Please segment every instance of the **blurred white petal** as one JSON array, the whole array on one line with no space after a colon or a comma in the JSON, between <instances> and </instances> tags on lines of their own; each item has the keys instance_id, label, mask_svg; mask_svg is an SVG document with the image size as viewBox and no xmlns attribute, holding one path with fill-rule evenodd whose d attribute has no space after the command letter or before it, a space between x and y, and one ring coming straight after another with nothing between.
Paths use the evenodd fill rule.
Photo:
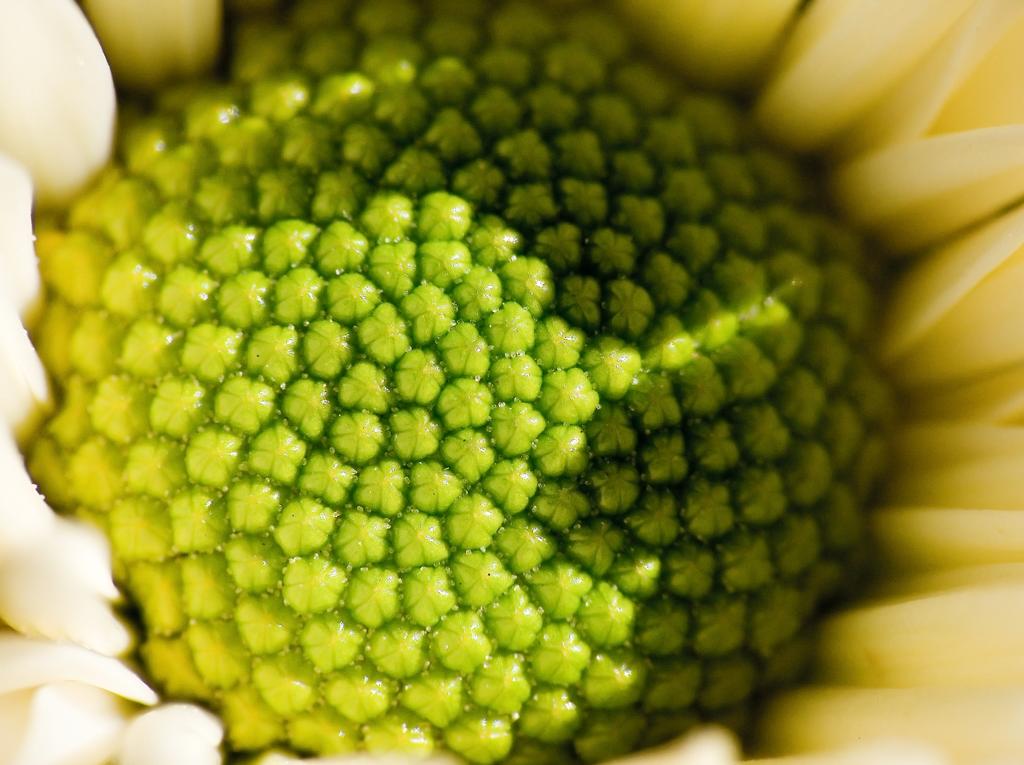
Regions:
<instances>
[{"instance_id":1,"label":"blurred white petal","mask_svg":"<svg viewBox=\"0 0 1024 765\"><path fill-rule=\"evenodd\" d=\"M210 713L191 705L173 704L159 707L134 719L125 733L118 761L120 765L204 765L219 765L222 761L219 747L223 736L222 724Z\"/></svg>"},{"instance_id":2,"label":"blurred white petal","mask_svg":"<svg viewBox=\"0 0 1024 765\"><path fill-rule=\"evenodd\" d=\"M998 423L1009 423L1024 424L1024 362L1005 369L915 392L907 402L909 415L918 419L935 419L943 417Z\"/></svg>"},{"instance_id":3,"label":"blurred white petal","mask_svg":"<svg viewBox=\"0 0 1024 765\"><path fill-rule=\"evenodd\" d=\"M717 0L711 3L704 0L620 0L620 5L648 36L653 45L664 55L681 67L690 78L710 86L730 87L747 83L760 75L767 57L775 49L786 26L798 5L799 0Z\"/></svg>"},{"instance_id":4,"label":"blurred white petal","mask_svg":"<svg viewBox=\"0 0 1024 765\"><path fill-rule=\"evenodd\" d=\"M1024 481L1020 480L1024 472L1024 453L991 456L949 465L933 466L894 471L886 491L888 501L894 505L929 506L958 508L973 507L997 509L1024 510Z\"/></svg>"},{"instance_id":5,"label":"blurred white petal","mask_svg":"<svg viewBox=\"0 0 1024 765\"><path fill-rule=\"evenodd\" d=\"M70 0L32 0L31 2L0 2L0 71L6 73L0 79L0 150L13 157L31 171L38 199L51 203L67 199L107 161L113 138L115 99L111 74L102 51L82 11Z\"/></svg>"},{"instance_id":6,"label":"blurred white petal","mask_svg":"<svg viewBox=\"0 0 1024 765\"><path fill-rule=\"evenodd\" d=\"M1024 89L1020 88L1020 72L1024 64L1024 5L1016 0L975 0L922 59L884 89L882 97L841 136L833 149L847 158L835 174L834 187L841 206L852 219L880 236L892 250L904 252L935 244L956 231L979 222L1024 195Z\"/></svg>"},{"instance_id":7,"label":"blurred white petal","mask_svg":"<svg viewBox=\"0 0 1024 765\"><path fill-rule=\"evenodd\" d=\"M222 0L84 0L83 5L99 36L120 85L136 88L151 88L170 80L199 73L211 67L217 55L221 37Z\"/></svg>"},{"instance_id":8,"label":"blurred white petal","mask_svg":"<svg viewBox=\"0 0 1024 765\"><path fill-rule=\"evenodd\" d=\"M0 763L10 763L17 754L23 732L29 727L29 715L35 690L31 689L0 695Z\"/></svg>"},{"instance_id":9,"label":"blurred white petal","mask_svg":"<svg viewBox=\"0 0 1024 765\"><path fill-rule=\"evenodd\" d=\"M956 765L998 762L1014 762L1024 750L1024 689L950 689L938 688L882 689L822 687L801 689L786 694L768 704L757 725L764 745L772 752L813 752L838 747L849 747L880 738L919 741L945 752Z\"/></svg>"},{"instance_id":10,"label":"blurred white petal","mask_svg":"<svg viewBox=\"0 0 1024 765\"><path fill-rule=\"evenodd\" d=\"M903 741L880 741L837 751L835 750L812 754L744 761L744 765L949 765L950 760L933 748Z\"/></svg>"},{"instance_id":11,"label":"blurred white petal","mask_svg":"<svg viewBox=\"0 0 1024 765\"><path fill-rule=\"evenodd\" d=\"M871 523L877 553L893 568L933 569L1008 562L1024 562L1024 512L1017 510L999 510L968 508L901 507L878 510L872 516Z\"/></svg>"},{"instance_id":12,"label":"blurred white petal","mask_svg":"<svg viewBox=\"0 0 1024 765\"><path fill-rule=\"evenodd\" d=\"M124 713L119 702L107 692L72 683L60 683L0 697L0 748L0 761L10 765L99 765L109 762L124 726Z\"/></svg>"},{"instance_id":13,"label":"blurred white petal","mask_svg":"<svg viewBox=\"0 0 1024 765\"><path fill-rule=\"evenodd\" d=\"M7 693L57 682L72 681L99 688L131 700L146 704L156 703L157 698L153 691L118 659L107 657L77 646L27 638L11 634L0 633L0 665L5 669L0 675L0 693Z\"/></svg>"},{"instance_id":14,"label":"blurred white petal","mask_svg":"<svg viewBox=\"0 0 1024 765\"><path fill-rule=\"evenodd\" d=\"M1024 65L1024 8L1013 0L994 0L984 4L992 8L986 17L975 22L977 31L982 32L975 51L980 49L984 55L973 55L974 65L951 94L930 128L935 134L968 130L989 126L1014 124L1024 122L1024 90L1020 86L1020 73Z\"/></svg>"},{"instance_id":15,"label":"blurred white petal","mask_svg":"<svg viewBox=\"0 0 1024 765\"><path fill-rule=\"evenodd\" d=\"M894 369L897 380L909 385L946 383L1017 365L1024 360L1024 335L1018 330L1024 318L1024 303L1020 300L1024 285L1024 249L1020 249L993 270L932 326L920 342L901 357Z\"/></svg>"},{"instance_id":16,"label":"blurred white petal","mask_svg":"<svg viewBox=\"0 0 1024 765\"><path fill-rule=\"evenodd\" d=\"M932 244L998 210L1024 194L1024 125L1009 125L934 136L888 147L854 158L836 171L832 181L838 201L852 221L882 236L891 248L908 250Z\"/></svg>"},{"instance_id":17,"label":"blurred white petal","mask_svg":"<svg viewBox=\"0 0 1024 765\"><path fill-rule=\"evenodd\" d=\"M8 299L12 301L15 310L23 317L38 297L40 282L36 258L33 247L32 217L32 182L28 172L18 163L0 153L0 273L4 274L0 282L0 292L6 291Z\"/></svg>"},{"instance_id":18,"label":"blurred white petal","mask_svg":"<svg viewBox=\"0 0 1024 765\"><path fill-rule=\"evenodd\" d=\"M920 597L853 609L829 619L823 626L818 648L821 670L826 681L873 687L908 688L916 687L973 688L1020 687L1024 682L1024 653L1019 649L1024 641L1024 620L1006 617L1020 612L1024 606L1024 582L965 587Z\"/></svg>"},{"instance_id":19,"label":"blurred white petal","mask_svg":"<svg viewBox=\"0 0 1024 765\"><path fill-rule=\"evenodd\" d=\"M882 337L882 357L891 364L908 355L947 314L986 278L1017 253L1024 244L1024 207L1019 207L970 233L951 242L914 265L898 283L888 301L886 321ZM912 380L921 373L907 368L906 373Z\"/></svg>"},{"instance_id":20,"label":"blurred white petal","mask_svg":"<svg viewBox=\"0 0 1024 765\"><path fill-rule=\"evenodd\" d=\"M705 728L663 747L612 761L607 765L732 765L738 761L738 748L732 736L724 731L713 728Z\"/></svg>"},{"instance_id":21,"label":"blurred white petal","mask_svg":"<svg viewBox=\"0 0 1024 765\"><path fill-rule=\"evenodd\" d=\"M947 0L937 3L932 0L818 0L808 9L784 47L774 75L761 95L757 110L759 119L772 135L786 144L804 150L821 148L833 140L927 55L963 13L969 9L975 0Z\"/></svg>"},{"instance_id":22,"label":"blurred white petal","mask_svg":"<svg viewBox=\"0 0 1024 765\"><path fill-rule=\"evenodd\" d=\"M845 136L841 149L844 155L890 144L902 143L932 133L965 129L964 125L955 128L942 116L950 111L950 100L963 99L958 93L975 93L971 85L979 80L976 75L980 63L989 59L995 46L1002 46L1009 37L1006 30L1017 28L1024 17L1024 6L1017 0L981 0L960 18L946 36L910 74L867 113ZM981 111L972 111L974 122L969 127L978 127L999 122L985 122ZM1005 96L1022 90L1015 86L1002 90ZM953 112L960 113L960 108L953 108Z\"/></svg>"},{"instance_id":23,"label":"blurred white petal","mask_svg":"<svg viewBox=\"0 0 1024 765\"><path fill-rule=\"evenodd\" d=\"M1024 584L1024 563L986 563L950 568L939 568L920 571L908 571L899 576L888 577L882 585L880 594L892 599L901 598L910 598L977 586L982 587L1012 584Z\"/></svg>"},{"instance_id":24,"label":"blurred white petal","mask_svg":"<svg viewBox=\"0 0 1024 765\"><path fill-rule=\"evenodd\" d=\"M777 139L801 149L831 149L849 158L835 173L833 186L840 205L853 220L881 237L892 250L909 251L931 244L994 213L1024 194L1024 89L1019 88L1019 73L1024 65L1024 6L1016 0L912 0L896 3L885 0L817 0L804 15L783 50L774 75L758 102L758 118Z\"/></svg>"},{"instance_id":25,"label":"blurred white petal","mask_svg":"<svg viewBox=\"0 0 1024 765\"><path fill-rule=\"evenodd\" d=\"M893 446L895 458L901 469L938 467L959 462L968 462L979 459L1024 454L1024 427L1010 426L973 422L958 422L949 420L914 424L905 426L896 434Z\"/></svg>"}]
</instances>

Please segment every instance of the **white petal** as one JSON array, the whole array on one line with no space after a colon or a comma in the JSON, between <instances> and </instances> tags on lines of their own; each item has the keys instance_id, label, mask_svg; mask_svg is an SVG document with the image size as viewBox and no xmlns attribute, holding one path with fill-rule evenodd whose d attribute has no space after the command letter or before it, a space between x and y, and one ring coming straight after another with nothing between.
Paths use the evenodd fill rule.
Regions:
<instances>
[{"instance_id":1,"label":"white petal","mask_svg":"<svg viewBox=\"0 0 1024 765\"><path fill-rule=\"evenodd\" d=\"M928 255L915 264L900 281L889 298L881 351L884 359L891 363L906 355L960 302L987 277L1018 252L1024 244L1024 207L1019 207Z\"/></svg>"},{"instance_id":2,"label":"white petal","mask_svg":"<svg viewBox=\"0 0 1024 765\"><path fill-rule=\"evenodd\" d=\"M0 273L4 274L0 282L0 291L5 290L16 311L23 317L38 298L40 283L37 262L33 247L32 216L32 185L30 176L23 166L0 153Z\"/></svg>"},{"instance_id":3,"label":"white petal","mask_svg":"<svg viewBox=\"0 0 1024 765\"><path fill-rule=\"evenodd\" d=\"M107 692L71 683L46 686L30 693L27 725L22 729L16 752L10 760L3 760L11 765L101 765L108 762L115 751L125 723L125 715L120 703Z\"/></svg>"},{"instance_id":4,"label":"white petal","mask_svg":"<svg viewBox=\"0 0 1024 765\"><path fill-rule=\"evenodd\" d=\"M848 747L879 738L899 739L923 742L947 753L955 764L965 765L969 763L1016 762L1024 748L1024 689L872 689L827 687L804 689L789 693L770 703L758 726L764 744L772 752L812 752L837 747Z\"/></svg>"},{"instance_id":5,"label":"white petal","mask_svg":"<svg viewBox=\"0 0 1024 765\"><path fill-rule=\"evenodd\" d=\"M914 743L898 741L880 741L847 749L805 755L744 761L744 765L949 765L950 761L933 748Z\"/></svg>"},{"instance_id":6,"label":"white petal","mask_svg":"<svg viewBox=\"0 0 1024 765\"><path fill-rule=\"evenodd\" d=\"M221 37L222 0L99 0L84 0L84 7L98 34L120 85L136 88L150 88L172 79L197 74L211 67L217 55Z\"/></svg>"},{"instance_id":7,"label":"white petal","mask_svg":"<svg viewBox=\"0 0 1024 765\"><path fill-rule=\"evenodd\" d=\"M1007 617L1024 609L1024 583L967 587L903 601L853 609L828 620L823 626L817 648L821 671L828 681L875 687L942 687L971 688L1020 687L1024 682L1024 653L1019 649L1024 641L1024 620Z\"/></svg>"},{"instance_id":8,"label":"white petal","mask_svg":"<svg viewBox=\"0 0 1024 765\"><path fill-rule=\"evenodd\" d=\"M0 694L57 682L71 681L102 689L131 700L146 704L156 703L157 697L136 675L117 659L101 655L80 647L0 633Z\"/></svg>"},{"instance_id":9,"label":"white petal","mask_svg":"<svg viewBox=\"0 0 1024 765\"><path fill-rule=\"evenodd\" d=\"M48 532L34 543L13 552L0 561L0 617L14 628L26 634L73 642L100 653L113 656L124 652L131 644L131 635L113 613L109 601L118 596L112 581L107 541L98 530L59 517Z\"/></svg>"},{"instance_id":10,"label":"white petal","mask_svg":"<svg viewBox=\"0 0 1024 765\"><path fill-rule=\"evenodd\" d=\"M48 202L65 200L106 162L111 147L114 124L115 100L110 71L99 44L85 18L72 0L32 0L31 2L0 2L0 71L4 72L0 85L0 149L22 163L32 174L38 199Z\"/></svg>"},{"instance_id":11,"label":"white petal","mask_svg":"<svg viewBox=\"0 0 1024 765\"><path fill-rule=\"evenodd\" d=\"M711 3L704 0L619 0L621 6L648 35L648 39L667 57L682 68L690 78L702 83L719 87L728 87L746 83L758 74L768 55L775 47L798 4L798 0L717 0Z\"/></svg>"},{"instance_id":12,"label":"white petal","mask_svg":"<svg viewBox=\"0 0 1024 765\"><path fill-rule=\"evenodd\" d=\"M938 4L931 0L819 0L810 7L783 50L777 71L764 91L757 108L758 118L774 137L799 149L818 149L835 138L919 62L975 0L946 0Z\"/></svg>"},{"instance_id":13,"label":"white petal","mask_svg":"<svg viewBox=\"0 0 1024 765\"><path fill-rule=\"evenodd\" d=\"M6 432L0 431L0 528L3 532L0 536L0 560L36 542L51 531L57 519L38 493L26 470L23 459L13 438Z\"/></svg>"},{"instance_id":14,"label":"white petal","mask_svg":"<svg viewBox=\"0 0 1024 765\"><path fill-rule=\"evenodd\" d=\"M219 747L223 736L222 726L215 716L197 707L183 704L164 705L133 720L125 734L119 758L120 765L179 765L184 762L190 765L219 765L222 760Z\"/></svg>"},{"instance_id":15,"label":"white petal","mask_svg":"<svg viewBox=\"0 0 1024 765\"><path fill-rule=\"evenodd\" d=\"M905 251L931 244L995 212L1024 194L1024 125L987 128L929 137L859 156L838 169L832 182L840 205L853 221L877 233L893 249Z\"/></svg>"},{"instance_id":16,"label":"white petal","mask_svg":"<svg viewBox=\"0 0 1024 765\"><path fill-rule=\"evenodd\" d=\"M1009 562L1024 562L1024 512L1017 510L915 507L911 508L888 508L874 512L871 521L876 552L893 568L933 569L958 567L975 564L991 564Z\"/></svg>"},{"instance_id":17,"label":"white petal","mask_svg":"<svg viewBox=\"0 0 1024 765\"><path fill-rule=\"evenodd\" d=\"M847 154L885 145L905 142L934 132L954 132L949 124L936 125L951 99L964 87L964 83L975 79L974 73L979 65L1007 33L1007 29L1016 27L1024 16L1024 6L1016 0L980 0L961 17L939 45L935 46L921 64L867 113L844 137L841 148L842 153ZM981 127L984 121L956 128ZM965 91L974 92L968 86ZM1014 84L1013 90L1020 91Z\"/></svg>"},{"instance_id":18,"label":"white petal","mask_svg":"<svg viewBox=\"0 0 1024 765\"><path fill-rule=\"evenodd\" d=\"M732 736L722 730L711 728L706 728L663 747L612 761L607 765L732 765L738 761L738 749Z\"/></svg>"},{"instance_id":19,"label":"white petal","mask_svg":"<svg viewBox=\"0 0 1024 765\"><path fill-rule=\"evenodd\" d=\"M4 292L0 292L0 390L3 394L0 398L0 427L23 427L48 399L48 387L45 372L18 314L15 304Z\"/></svg>"}]
</instances>

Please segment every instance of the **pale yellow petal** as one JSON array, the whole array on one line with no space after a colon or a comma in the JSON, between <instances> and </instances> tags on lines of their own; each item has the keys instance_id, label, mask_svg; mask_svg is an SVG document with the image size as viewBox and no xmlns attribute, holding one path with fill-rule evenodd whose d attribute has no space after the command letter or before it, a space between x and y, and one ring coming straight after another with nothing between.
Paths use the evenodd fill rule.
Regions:
<instances>
[{"instance_id":1,"label":"pale yellow petal","mask_svg":"<svg viewBox=\"0 0 1024 765\"><path fill-rule=\"evenodd\" d=\"M918 261L900 280L887 300L886 319L882 333L881 348L882 359L890 363L907 354L959 302L990 274L1019 251L1024 244L1024 207L1019 207L972 232L953 241Z\"/></svg>"},{"instance_id":2,"label":"pale yellow petal","mask_svg":"<svg viewBox=\"0 0 1024 765\"><path fill-rule=\"evenodd\" d=\"M931 745L946 753L955 765L973 765L992 762L1014 762L1024 749L1024 689L945 689L941 688L879 689L822 687L803 689L786 694L768 704L758 726L764 746L771 752L810 752L857 745L878 738L903 739Z\"/></svg>"},{"instance_id":3,"label":"pale yellow petal","mask_svg":"<svg viewBox=\"0 0 1024 765\"><path fill-rule=\"evenodd\" d=\"M29 2L0 2L0 85L0 149L28 168L34 181L37 198L46 202L65 201L107 161L113 138L115 100L111 74L102 51L83 13L72 0L33 0Z\"/></svg>"},{"instance_id":4,"label":"pale yellow petal","mask_svg":"<svg viewBox=\"0 0 1024 765\"><path fill-rule=\"evenodd\" d=\"M218 719L208 712L195 706L183 704L171 704L159 707L134 719L125 732L119 756L119 765L179 765L184 762L190 765L219 765L222 761L220 746L223 735L222 726Z\"/></svg>"},{"instance_id":5,"label":"pale yellow petal","mask_svg":"<svg viewBox=\"0 0 1024 765\"><path fill-rule=\"evenodd\" d=\"M1012 562L1024 563L1024 511L980 509L916 507L912 508L887 508L872 513L871 524L876 553L892 568L913 568L928 569L962 567L967 565Z\"/></svg>"},{"instance_id":6,"label":"pale yellow petal","mask_svg":"<svg viewBox=\"0 0 1024 765\"><path fill-rule=\"evenodd\" d=\"M908 251L938 242L945 236L981 220L1024 195L1024 133L1020 124L1024 115L1024 91L1019 86L1019 72L1024 61L1024 6L1016 0L978 0L919 64L859 121L843 139L842 152L848 155L864 151L839 169L834 187L842 205L855 220L877 232L895 250Z\"/></svg>"},{"instance_id":7,"label":"pale yellow petal","mask_svg":"<svg viewBox=\"0 0 1024 765\"><path fill-rule=\"evenodd\" d=\"M974 0L900 0L819 0L813 4L784 50L777 70L763 92L757 107L758 119L773 136L787 144L805 150L821 148L833 140L895 84L936 45L962 14L972 6Z\"/></svg>"},{"instance_id":8,"label":"pale yellow petal","mask_svg":"<svg viewBox=\"0 0 1024 765\"><path fill-rule=\"evenodd\" d=\"M1001 509L1024 510L1024 481L1020 480L1024 472L1024 454L997 456L935 467L913 468L895 471L890 478L886 493L888 502L894 505L949 507L953 508L974 507Z\"/></svg>"},{"instance_id":9,"label":"pale yellow petal","mask_svg":"<svg viewBox=\"0 0 1024 765\"><path fill-rule=\"evenodd\" d=\"M997 423L1007 423L1024 424L1024 363L1001 370L981 375L969 380L960 380L937 387L915 391L914 396L907 396L908 415L919 419L956 418Z\"/></svg>"},{"instance_id":10,"label":"pale yellow petal","mask_svg":"<svg viewBox=\"0 0 1024 765\"><path fill-rule=\"evenodd\" d=\"M878 741L852 748L802 755L744 761L743 765L949 765L949 760L934 748L918 744L899 741Z\"/></svg>"},{"instance_id":11,"label":"pale yellow petal","mask_svg":"<svg viewBox=\"0 0 1024 765\"><path fill-rule=\"evenodd\" d=\"M1024 69L1024 14L1019 3L1015 3L1014 14L1001 19L1003 35L989 47L985 55L945 105L931 129L933 133L957 132L991 126L1024 123L1024 90L1021 86L1021 73Z\"/></svg>"},{"instance_id":12,"label":"pale yellow petal","mask_svg":"<svg viewBox=\"0 0 1024 765\"><path fill-rule=\"evenodd\" d=\"M29 724L29 715L35 689L30 689L6 694L0 694L0 762L9 763L13 761L16 755L24 732Z\"/></svg>"},{"instance_id":13,"label":"pale yellow petal","mask_svg":"<svg viewBox=\"0 0 1024 765\"><path fill-rule=\"evenodd\" d=\"M1024 361L1024 334L1019 330L1024 323L1024 248L1017 250L992 270L934 323L917 343L906 351L892 367L894 376L905 385L933 385L969 378L1016 365Z\"/></svg>"},{"instance_id":14,"label":"pale yellow petal","mask_svg":"<svg viewBox=\"0 0 1024 765\"><path fill-rule=\"evenodd\" d=\"M1024 682L1024 620L1007 617L1024 609L1024 584L965 587L909 600L853 609L825 621L817 647L820 671L827 682L874 687L907 688L921 687L964 688L1020 687Z\"/></svg>"},{"instance_id":15,"label":"pale yellow petal","mask_svg":"<svg viewBox=\"0 0 1024 765\"><path fill-rule=\"evenodd\" d=\"M83 5L99 36L120 85L132 88L150 88L173 79L198 74L212 67L218 52L221 38L222 0L145 0L84 0Z\"/></svg>"},{"instance_id":16,"label":"pale yellow petal","mask_svg":"<svg viewBox=\"0 0 1024 765\"><path fill-rule=\"evenodd\" d=\"M938 467L945 465L1024 453L1024 427L972 422L940 421L922 422L902 427L894 438L893 450L896 463L903 469L916 469Z\"/></svg>"},{"instance_id":17,"label":"pale yellow petal","mask_svg":"<svg viewBox=\"0 0 1024 765\"><path fill-rule=\"evenodd\" d=\"M904 80L889 92L849 129L842 139L839 148L840 153L847 155L886 145L906 142L934 132L951 132L936 129L936 122L966 81L972 81L977 66L1000 39L1024 17L1024 6L1017 0L980 0L948 31L944 38ZM982 122L970 127L981 127Z\"/></svg>"},{"instance_id":18,"label":"pale yellow petal","mask_svg":"<svg viewBox=\"0 0 1024 765\"><path fill-rule=\"evenodd\" d=\"M1010 584L1024 586L1024 563L986 563L956 567L931 569L920 571L906 571L897 576L886 577L879 588L878 597L899 598L907 598L935 594L947 591L977 586L994 586Z\"/></svg>"},{"instance_id":19,"label":"pale yellow petal","mask_svg":"<svg viewBox=\"0 0 1024 765\"><path fill-rule=\"evenodd\" d=\"M681 67L690 79L714 87L730 87L746 83L758 76L769 53L776 47L800 0L717 0L711 3L704 0L619 0L621 7L647 35L647 39L668 59Z\"/></svg>"},{"instance_id":20,"label":"pale yellow petal","mask_svg":"<svg viewBox=\"0 0 1024 765\"><path fill-rule=\"evenodd\" d=\"M1024 195L1024 126L1014 125L979 129L960 133L938 135L888 147L857 157L839 168L833 178L834 191L841 206L852 221L876 233L894 250L906 251L932 244L982 219Z\"/></svg>"}]
</instances>

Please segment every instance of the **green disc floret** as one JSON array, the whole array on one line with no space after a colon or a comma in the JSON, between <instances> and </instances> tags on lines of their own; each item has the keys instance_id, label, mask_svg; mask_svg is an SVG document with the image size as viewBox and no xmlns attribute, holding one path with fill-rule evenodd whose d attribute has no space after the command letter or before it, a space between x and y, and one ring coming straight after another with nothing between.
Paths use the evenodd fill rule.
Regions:
<instances>
[{"instance_id":1,"label":"green disc floret","mask_svg":"<svg viewBox=\"0 0 1024 765\"><path fill-rule=\"evenodd\" d=\"M357 751L451 752L473 763L595 761L660 743L703 721L740 721L757 694L796 673L806 624L863 558L863 508L882 462L890 404L870 360L871 298L859 243L813 205L812 184L794 162L762 144L741 110L726 99L687 90L649 60L614 13L591 4L429 0L298 0L285 10L238 13L226 81L185 83L124 114L118 159L64 215L40 227L38 247L47 300L33 335L55 382L58 404L30 446L29 467L53 505L98 523L110 537L116 576L139 619L139 660L164 695L203 702L223 717L229 750L242 756L278 747L318 756Z\"/></svg>"}]
</instances>

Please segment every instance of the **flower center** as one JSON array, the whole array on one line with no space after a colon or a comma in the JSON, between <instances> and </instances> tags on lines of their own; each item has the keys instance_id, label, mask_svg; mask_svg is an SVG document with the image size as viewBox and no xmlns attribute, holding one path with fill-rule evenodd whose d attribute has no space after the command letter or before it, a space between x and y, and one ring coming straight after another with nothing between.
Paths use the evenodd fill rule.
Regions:
<instances>
[{"instance_id":1,"label":"flower center","mask_svg":"<svg viewBox=\"0 0 1024 765\"><path fill-rule=\"evenodd\" d=\"M141 661L167 696L200 700L222 714L235 751L286 745L303 752L451 749L471 761L599 759L668 739L702 719L736 721L757 692L797 673L804 626L824 600L850 579L862 547L860 511L880 466L888 397L865 355L872 308L857 241L813 205L813 187L794 163L760 143L742 111L722 98L682 90L636 49L615 18L593 9L554 14L537 4L366 2L301 2L287 19L245 19L238 30L228 81L186 85L125 116L118 161L38 243L49 302L34 335L58 389L59 405L30 447L30 468L54 505L97 522L110 535L117 579L138 613Z\"/></svg>"}]
</instances>

